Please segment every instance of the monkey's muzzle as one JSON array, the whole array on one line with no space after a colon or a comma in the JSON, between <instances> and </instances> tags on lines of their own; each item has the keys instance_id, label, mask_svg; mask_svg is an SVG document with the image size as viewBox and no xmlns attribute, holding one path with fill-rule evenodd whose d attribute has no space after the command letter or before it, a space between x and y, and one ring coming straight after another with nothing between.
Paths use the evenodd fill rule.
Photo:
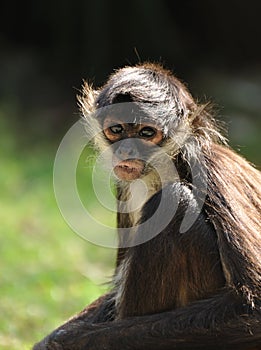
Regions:
<instances>
[{"instance_id":1,"label":"monkey's muzzle","mask_svg":"<svg viewBox=\"0 0 261 350\"><path fill-rule=\"evenodd\" d=\"M144 162L140 160L134 159L128 159L126 160L118 161L116 165L115 164L113 169L116 176L120 179L125 181L129 181L134 180L138 178L142 175L144 168Z\"/></svg>"}]
</instances>

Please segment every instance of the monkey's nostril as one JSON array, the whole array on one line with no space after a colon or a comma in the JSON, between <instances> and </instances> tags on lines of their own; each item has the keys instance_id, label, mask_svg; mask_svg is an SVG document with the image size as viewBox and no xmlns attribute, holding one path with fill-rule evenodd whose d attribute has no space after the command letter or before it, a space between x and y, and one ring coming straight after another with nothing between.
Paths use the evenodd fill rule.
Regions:
<instances>
[{"instance_id":1,"label":"monkey's nostril","mask_svg":"<svg viewBox=\"0 0 261 350\"><path fill-rule=\"evenodd\" d=\"M129 154L132 155L136 154L135 153L135 152L132 148L130 151L129 149Z\"/></svg>"}]
</instances>

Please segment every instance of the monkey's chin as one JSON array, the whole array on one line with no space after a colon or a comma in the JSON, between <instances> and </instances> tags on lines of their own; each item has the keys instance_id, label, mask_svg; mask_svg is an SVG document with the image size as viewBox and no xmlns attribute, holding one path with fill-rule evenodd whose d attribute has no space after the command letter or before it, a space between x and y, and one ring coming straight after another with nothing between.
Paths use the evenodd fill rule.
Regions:
<instances>
[{"instance_id":1,"label":"monkey's chin","mask_svg":"<svg viewBox=\"0 0 261 350\"><path fill-rule=\"evenodd\" d=\"M121 180L127 181L131 181L139 178L143 175L144 165L142 161L138 160L134 159L136 160L125 160L118 163L113 169L116 176L118 178Z\"/></svg>"}]
</instances>

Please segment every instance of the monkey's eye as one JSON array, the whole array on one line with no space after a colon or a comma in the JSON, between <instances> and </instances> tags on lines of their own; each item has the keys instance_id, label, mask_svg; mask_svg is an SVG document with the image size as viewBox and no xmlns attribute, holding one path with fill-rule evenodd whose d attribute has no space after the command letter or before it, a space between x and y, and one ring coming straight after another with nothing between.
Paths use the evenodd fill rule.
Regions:
<instances>
[{"instance_id":1,"label":"monkey's eye","mask_svg":"<svg viewBox=\"0 0 261 350\"><path fill-rule=\"evenodd\" d=\"M139 132L139 135L142 137L146 138L150 138L154 136L156 134L156 130L154 128L150 127L146 127L142 128Z\"/></svg>"},{"instance_id":2,"label":"monkey's eye","mask_svg":"<svg viewBox=\"0 0 261 350\"><path fill-rule=\"evenodd\" d=\"M119 134L123 132L123 128L122 125L118 124L116 125L114 125L109 128L110 130L113 134Z\"/></svg>"}]
</instances>

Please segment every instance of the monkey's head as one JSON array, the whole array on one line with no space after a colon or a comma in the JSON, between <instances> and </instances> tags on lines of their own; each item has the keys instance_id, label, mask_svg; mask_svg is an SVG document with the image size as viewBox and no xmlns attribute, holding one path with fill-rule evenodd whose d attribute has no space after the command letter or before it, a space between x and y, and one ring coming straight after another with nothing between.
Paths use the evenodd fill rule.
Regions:
<instances>
[{"instance_id":1,"label":"monkey's head","mask_svg":"<svg viewBox=\"0 0 261 350\"><path fill-rule=\"evenodd\" d=\"M132 67L126 67L116 71L102 88L96 91L86 84L84 88L84 93L80 100L82 111L87 122L87 130L93 130L95 124L102 130L99 137L95 136L96 146L102 150L109 145L113 152L112 160L114 172L119 179L130 181L146 175L152 168L149 164L151 159L158 152L158 160L161 156L158 149L162 149L173 158L178 153L180 148L191 134L196 132L194 125L196 120L198 130L203 129L204 119L194 113L197 107L192 97L184 85L169 72L158 65L148 63Z\"/></svg>"}]
</instances>

